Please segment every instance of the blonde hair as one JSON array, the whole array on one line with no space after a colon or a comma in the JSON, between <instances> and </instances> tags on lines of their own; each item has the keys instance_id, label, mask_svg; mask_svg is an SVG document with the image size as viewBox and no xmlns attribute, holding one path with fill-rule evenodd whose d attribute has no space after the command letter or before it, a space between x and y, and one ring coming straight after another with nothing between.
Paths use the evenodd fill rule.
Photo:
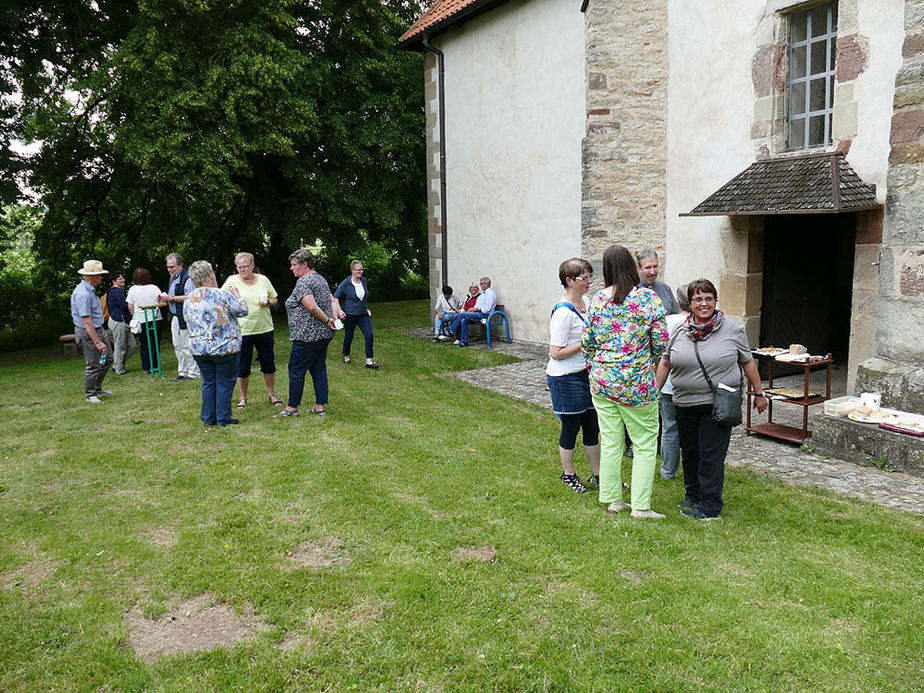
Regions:
<instances>
[{"instance_id":1,"label":"blonde hair","mask_svg":"<svg viewBox=\"0 0 924 693\"><path fill-rule=\"evenodd\" d=\"M240 252L235 255L234 260L235 264L240 260L245 260L251 265L255 264L255 260L253 255L248 252Z\"/></svg>"},{"instance_id":2,"label":"blonde hair","mask_svg":"<svg viewBox=\"0 0 924 693\"><path fill-rule=\"evenodd\" d=\"M362 261L358 260L355 260L351 261L350 265L350 269L351 271L357 267L358 266L363 266L363 265Z\"/></svg>"}]
</instances>

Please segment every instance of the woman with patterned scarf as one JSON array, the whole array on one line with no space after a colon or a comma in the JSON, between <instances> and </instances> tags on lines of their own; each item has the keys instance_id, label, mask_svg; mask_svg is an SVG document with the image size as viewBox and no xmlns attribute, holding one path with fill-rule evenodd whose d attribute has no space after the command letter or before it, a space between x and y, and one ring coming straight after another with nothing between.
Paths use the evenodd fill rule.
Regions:
<instances>
[{"instance_id":1,"label":"woman with patterned scarf","mask_svg":"<svg viewBox=\"0 0 924 693\"><path fill-rule=\"evenodd\" d=\"M709 279L698 279L688 285L687 294L692 310L685 323L671 340L659 363L657 371L657 387L661 389L669 374L673 387L673 399L680 442L686 497L677 504L684 515L702 520L719 519L723 507L724 466L732 428L716 423L712 418L713 390L703 372L704 368L715 387L723 386L741 390L745 374L754 393L762 393L762 384L743 328L717 309L717 290ZM760 394L755 398L755 408L762 413L768 406L767 398Z\"/></svg>"}]
</instances>

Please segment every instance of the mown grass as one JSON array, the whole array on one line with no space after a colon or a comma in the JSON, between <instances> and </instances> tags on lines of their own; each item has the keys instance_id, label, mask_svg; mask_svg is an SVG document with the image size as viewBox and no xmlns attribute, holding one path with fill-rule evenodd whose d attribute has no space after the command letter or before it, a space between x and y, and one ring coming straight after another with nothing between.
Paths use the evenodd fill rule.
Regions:
<instances>
[{"instance_id":1,"label":"mown grass","mask_svg":"<svg viewBox=\"0 0 924 693\"><path fill-rule=\"evenodd\" d=\"M683 519L672 505L682 494L679 482L656 481L653 506L669 514L663 522L639 522L605 513L592 495L578 497L558 482L557 422L549 412L439 375L447 371L499 364L511 359L484 351L435 345L394 332L396 325L426 324L427 305L417 302L375 306L377 373L339 363L339 337L330 351L331 406L325 419L276 420L256 378L241 426L206 430L197 419L199 395L196 383L153 382L138 373L106 381L116 395L103 406L83 402L81 361L37 351L0 357L0 504L0 690L523 690L909 690L922 688L924 601L924 521L917 516L729 470L724 520L705 524ZM242 613L251 608L270 628L236 647L143 660L130 649L125 614L137 610L154 618L184 599L207 592ZM286 553L301 543L334 537L344 560L327 568L294 568ZM288 342L282 325L276 334L281 396L285 392ZM175 373L172 351L166 342L166 373Z\"/></svg>"}]
</instances>

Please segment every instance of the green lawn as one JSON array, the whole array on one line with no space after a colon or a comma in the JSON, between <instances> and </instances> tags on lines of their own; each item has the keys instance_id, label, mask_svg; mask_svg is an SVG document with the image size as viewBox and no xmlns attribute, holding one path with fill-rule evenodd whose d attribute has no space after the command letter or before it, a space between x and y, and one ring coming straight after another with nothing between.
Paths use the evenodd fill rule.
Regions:
<instances>
[{"instance_id":1,"label":"green lawn","mask_svg":"<svg viewBox=\"0 0 924 693\"><path fill-rule=\"evenodd\" d=\"M238 427L207 429L198 421L199 393L196 383L153 382L141 374L136 355L131 376L106 378L115 395L103 405L89 405L82 397L82 361L53 349L0 356L0 508L0 691L146 690L716 690L910 690L924 687L924 518L730 469L723 521L703 524L682 517L673 505L682 495L680 482L656 481L652 506L669 514L661 523L607 515L592 494L577 496L558 481L557 421L549 411L466 385L439 373L508 362L510 358L476 349L458 349L400 335L392 327L428 323L425 302L374 305L378 372L340 364L338 337L330 350L331 401L327 417L274 420L260 378L252 379L250 403ZM128 622L156 618L199 595L267 626L234 646L144 660L132 650ZM288 341L282 324L277 332L278 393L286 396ZM299 566L297 559L314 549L331 565ZM165 372L175 376L173 351L165 341Z\"/></svg>"}]
</instances>

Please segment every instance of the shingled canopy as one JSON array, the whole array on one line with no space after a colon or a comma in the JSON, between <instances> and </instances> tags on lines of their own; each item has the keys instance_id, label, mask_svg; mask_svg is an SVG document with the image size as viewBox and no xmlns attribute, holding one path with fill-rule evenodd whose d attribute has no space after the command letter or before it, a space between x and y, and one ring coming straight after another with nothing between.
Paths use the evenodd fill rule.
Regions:
<instances>
[{"instance_id":1,"label":"shingled canopy","mask_svg":"<svg viewBox=\"0 0 924 693\"><path fill-rule=\"evenodd\" d=\"M807 214L832 214L874 209L878 208L875 186L864 183L846 161L842 153L829 153L767 160L754 163L689 212L681 216Z\"/></svg>"}]
</instances>

